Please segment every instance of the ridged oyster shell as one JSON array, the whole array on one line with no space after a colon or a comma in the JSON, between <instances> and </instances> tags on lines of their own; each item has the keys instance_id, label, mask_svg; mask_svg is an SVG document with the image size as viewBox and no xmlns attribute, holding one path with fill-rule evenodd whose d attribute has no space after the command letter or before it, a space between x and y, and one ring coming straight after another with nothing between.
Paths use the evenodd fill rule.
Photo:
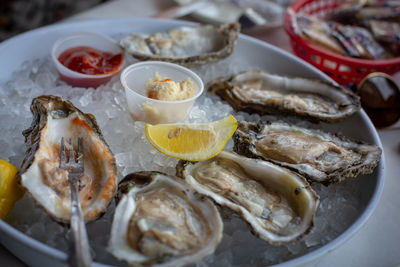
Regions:
<instances>
[{"instance_id":1,"label":"ridged oyster shell","mask_svg":"<svg viewBox=\"0 0 400 267\"><path fill-rule=\"evenodd\" d=\"M358 97L350 92L341 87L325 81L308 79L296 77L288 77L270 73L260 70L249 70L232 76L228 78L224 77L214 80L207 85L209 92L216 94L226 101L237 111L244 111L250 113L288 115L294 115L314 121L337 122L347 118L360 109L360 102Z\"/></svg>"},{"instance_id":2,"label":"ridged oyster shell","mask_svg":"<svg viewBox=\"0 0 400 267\"><path fill-rule=\"evenodd\" d=\"M156 266L180 266L198 261L204 257L214 252L222 237L223 225L217 208L210 200L195 193L182 179L157 172L139 172L127 175L120 183L118 197L120 199L115 211L108 249L116 257L127 262L131 265L141 265L156 264Z\"/></svg>"},{"instance_id":3,"label":"ridged oyster shell","mask_svg":"<svg viewBox=\"0 0 400 267\"><path fill-rule=\"evenodd\" d=\"M120 39L120 44L125 50L128 53L140 60L149 60L166 61L183 65L196 65L210 63L229 56L233 51L237 41L238 36L240 32L240 26L237 22L232 24L222 24L217 27L209 25L186 26L174 28L166 32L154 33L150 35L137 33L133 33Z\"/></svg>"},{"instance_id":4,"label":"ridged oyster shell","mask_svg":"<svg viewBox=\"0 0 400 267\"><path fill-rule=\"evenodd\" d=\"M80 180L79 189L79 195L85 221L92 221L104 213L108 205L115 195L117 187L117 171L114 156L107 144L92 114L85 114L68 101L60 97L47 95L43 95L32 99L31 110L33 114L33 121L30 128L23 132L27 149L18 177L20 184L28 190L38 204L44 208L49 215L59 222L69 223L71 206L70 195L70 187L68 179L68 172L59 168L60 162L60 141L63 136L66 141L70 138L76 142L78 136L83 138L84 174Z\"/></svg>"},{"instance_id":5,"label":"ridged oyster shell","mask_svg":"<svg viewBox=\"0 0 400 267\"><path fill-rule=\"evenodd\" d=\"M249 158L224 150L215 157L208 160L194 163L181 161L177 167L177 174L185 179L196 191L213 199L217 204L225 206L238 213L251 227L254 234L274 245L284 245L301 238L310 231L319 202L319 198L303 177L287 169L266 161Z\"/></svg>"},{"instance_id":6,"label":"ridged oyster shell","mask_svg":"<svg viewBox=\"0 0 400 267\"><path fill-rule=\"evenodd\" d=\"M117 171L114 156L107 144L92 114L85 114L68 101L60 97L43 95L32 99L31 109L33 117L32 126L24 131L25 143L27 150L18 175L18 179L21 185L26 188L38 204L44 208L47 213L59 222L69 223L71 206L70 195L70 186L68 180L68 172L59 168L60 162L60 145L61 137L75 139L79 136L83 138L83 155L85 163L85 171L79 185L79 196L85 221L92 221L104 213L108 205L115 195L117 188Z\"/></svg>"},{"instance_id":7,"label":"ridged oyster shell","mask_svg":"<svg viewBox=\"0 0 400 267\"><path fill-rule=\"evenodd\" d=\"M258 124L241 121L233 137L235 145L234 150L240 154L250 157L261 158L296 171L311 181L327 184L334 182L339 182L347 178L354 177L358 175L371 173L378 163L381 156L381 149L375 145L352 140L338 134L332 134L318 130L308 129L281 122L262 122Z\"/></svg>"}]
</instances>

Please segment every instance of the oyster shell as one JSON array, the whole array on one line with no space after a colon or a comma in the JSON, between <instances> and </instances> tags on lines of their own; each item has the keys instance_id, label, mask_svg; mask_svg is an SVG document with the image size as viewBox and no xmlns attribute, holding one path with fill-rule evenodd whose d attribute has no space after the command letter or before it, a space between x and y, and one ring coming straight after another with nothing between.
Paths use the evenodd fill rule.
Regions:
<instances>
[{"instance_id":1,"label":"oyster shell","mask_svg":"<svg viewBox=\"0 0 400 267\"><path fill-rule=\"evenodd\" d=\"M114 256L131 264L161 264L161 266L178 266L195 262L208 255L213 253L222 238L223 224L217 209L213 203L206 198L202 198L197 194L182 180L157 172L140 172L127 175L119 185L119 191L118 196L120 200L115 211L108 248Z\"/></svg>"},{"instance_id":2,"label":"oyster shell","mask_svg":"<svg viewBox=\"0 0 400 267\"><path fill-rule=\"evenodd\" d=\"M124 48L126 52L132 55L139 60L151 60L166 61L183 65L194 65L210 63L229 56L233 51L237 41L238 35L240 32L240 24L235 23L231 24L222 24L217 27L210 25L186 26L174 28L166 32L154 33L150 35L135 33L125 36L120 41L120 45Z\"/></svg>"},{"instance_id":3,"label":"oyster shell","mask_svg":"<svg viewBox=\"0 0 400 267\"><path fill-rule=\"evenodd\" d=\"M79 136L83 138L84 173L79 185L79 196L85 221L92 221L104 213L108 205L114 196L117 188L117 171L114 156L107 144L92 114L85 114L68 101L60 97L43 95L32 99L31 110L33 114L33 121L30 128L23 132L27 149L18 177L20 184L28 190L38 204L44 208L46 212L59 222L69 223L71 206L70 197L70 188L67 171L59 168L60 162L60 141L62 137L75 139Z\"/></svg>"},{"instance_id":4,"label":"oyster shell","mask_svg":"<svg viewBox=\"0 0 400 267\"><path fill-rule=\"evenodd\" d=\"M250 157L261 158L296 171L311 181L320 182L326 184L334 182L339 182L347 178L354 177L358 175L371 173L378 163L381 155L381 150L378 146L357 141L351 140L338 134L333 135L322 131L303 128L281 122L267 122L256 124L243 121L238 123L238 127L233 137L235 145L234 150L240 154Z\"/></svg>"},{"instance_id":5,"label":"oyster shell","mask_svg":"<svg viewBox=\"0 0 400 267\"><path fill-rule=\"evenodd\" d=\"M325 81L304 79L306 78L287 77L269 73L261 70L250 70L232 76L228 78L220 78L211 82L207 86L209 91L218 95L226 101L237 111L245 111L250 113L269 114L295 115L315 121L334 122L340 121L350 116L360 109L360 102L358 97L342 88Z\"/></svg>"},{"instance_id":6,"label":"oyster shell","mask_svg":"<svg viewBox=\"0 0 400 267\"><path fill-rule=\"evenodd\" d=\"M233 152L223 151L215 157L206 161L194 163L181 161L177 167L177 174L182 177L198 192L211 198L217 203L227 207L240 214L250 225L254 234L274 245L280 245L287 244L300 238L310 231L319 202L319 198L304 178L287 169L266 161L243 157Z\"/></svg>"}]
</instances>

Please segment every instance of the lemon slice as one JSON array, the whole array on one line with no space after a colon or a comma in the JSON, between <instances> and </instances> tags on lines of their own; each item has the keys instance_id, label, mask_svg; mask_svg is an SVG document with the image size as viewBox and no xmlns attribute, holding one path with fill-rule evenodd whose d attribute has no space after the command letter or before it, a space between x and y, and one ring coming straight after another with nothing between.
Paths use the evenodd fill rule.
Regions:
<instances>
[{"instance_id":1,"label":"lemon slice","mask_svg":"<svg viewBox=\"0 0 400 267\"><path fill-rule=\"evenodd\" d=\"M145 129L146 136L150 143L160 152L168 156L180 159L192 161L199 161L208 159L218 154L223 148L228 140L231 138L237 127L237 120L231 115L221 120L209 123L199 124L162 124L154 125L146 124Z\"/></svg>"},{"instance_id":2,"label":"lemon slice","mask_svg":"<svg viewBox=\"0 0 400 267\"><path fill-rule=\"evenodd\" d=\"M24 192L22 188L17 184L16 177L17 169L15 166L4 160L0 159L0 219L5 219L7 215L13 207L16 201L22 197Z\"/></svg>"}]
</instances>

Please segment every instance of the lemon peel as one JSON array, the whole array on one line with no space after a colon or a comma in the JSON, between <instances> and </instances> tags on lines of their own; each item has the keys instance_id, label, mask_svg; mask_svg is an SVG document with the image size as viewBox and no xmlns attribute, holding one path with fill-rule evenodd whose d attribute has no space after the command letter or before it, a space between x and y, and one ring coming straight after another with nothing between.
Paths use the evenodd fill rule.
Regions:
<instances>
[{"instance_id":1,"label":"lemon peel","mask_svg":"<svg viewBox=\"0 0 400 267\"><path fill-rule=\"evenodd\" d=\"M202 161L216 156L223 148L230 138L231 138L237 127L237 120L231 115L221 120L208 123L161 124L154 125L146 124L145 129L146 138L158 151L168 156L184 160L195 161Z\"/></svg>"},{"instance_id":2,"label":"lemon peel","mask_svg":"<svg viewBox=\"0 0 400 267\"><path fill-rule=\"evenodd\" d=\"M13 207L16 201L17 201L24 195L24 191L18 184L16 179L16 175L18 171L16 167L10 163L0 158L0 219L4 220Z\"/></svg>"}]
</instances>

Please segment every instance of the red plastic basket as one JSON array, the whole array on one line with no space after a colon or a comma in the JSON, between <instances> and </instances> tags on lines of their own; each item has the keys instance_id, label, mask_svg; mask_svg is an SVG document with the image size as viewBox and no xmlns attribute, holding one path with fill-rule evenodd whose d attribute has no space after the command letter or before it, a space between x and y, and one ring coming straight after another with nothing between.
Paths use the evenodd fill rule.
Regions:
<instances>
[{"instance_id":1,"label":"red plastic basket","mask_svg":"<svg viewBox=\"0 0 400 267\"><path fill-rule=\"evenodd\" d=\"M400 70L400 57L382 60L365 60L342 56L325 50L321 48L311 44L296 34L292 26L292 17L291 13L296 14L296 13L311 14L318 17L321 17L341 4L350 0L299 0L292 4L286 11L285 18L284 27L290 38L292 48L296 55L310 63L328 75L333 79L342 85L357 84L367 75L372 72L383 72L389 74L394 74Z\"/></svg>"}]
</instances>

